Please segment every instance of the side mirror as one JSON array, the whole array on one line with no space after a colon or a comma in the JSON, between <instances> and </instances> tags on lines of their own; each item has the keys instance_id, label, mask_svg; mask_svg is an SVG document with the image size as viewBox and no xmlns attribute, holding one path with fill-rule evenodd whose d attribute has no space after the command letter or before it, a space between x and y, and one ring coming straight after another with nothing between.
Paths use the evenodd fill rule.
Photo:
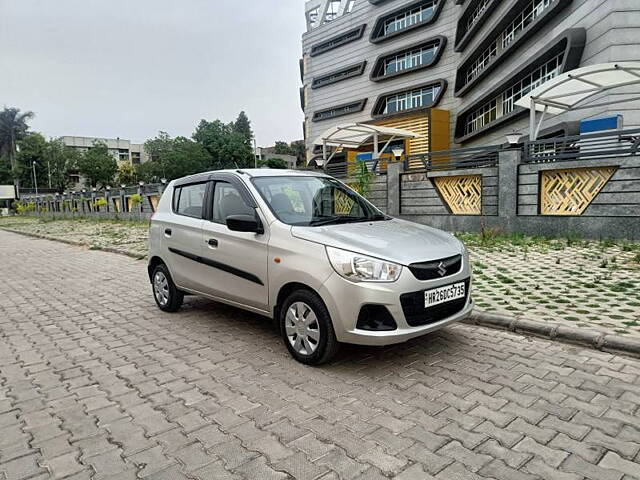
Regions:
<instances>
[{"instance_id":1,"label":"side mirror","mask_svg":"<svg viewBox=\"0 0 640 480\"><path fill-rule=\"evenodd\" d=\"M250 232L260 234L264 233L264 229L261 222L257 216L246 215L242 214L243 215L231 215L226 217L226 224L230 231L245 232Z\"/></svg>"}]
</instances>

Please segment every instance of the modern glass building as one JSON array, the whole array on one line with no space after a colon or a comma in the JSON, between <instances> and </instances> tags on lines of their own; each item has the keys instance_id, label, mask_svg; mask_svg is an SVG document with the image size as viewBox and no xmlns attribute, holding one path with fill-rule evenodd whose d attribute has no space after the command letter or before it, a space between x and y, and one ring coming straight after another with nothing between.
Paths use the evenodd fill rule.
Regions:
<instances>
[{"instance_id":1,"label":"modern glass building","mask_svg":"<svg viewBox=\"0 0 640 480\"><path fill-rule=\"evenodd\" d=\"M412 155L454 146L477 146L504 143L506 134L516 131L528 134L528 111L513 104L536 87L562 73L583 66L609 62L637 61L640 50L640 1L620 0L308 0L305 6L307 30L302 39L301 78L301 105L305 114L304 132L310 159L321 150L314 143L328 128L345 123L364 122L410 130L421 135L421 139L403 140L393 145ZM580 120L610 115L622 115L624 127L640 126L640 103L630 102L549 117L543 126L542 135L578 134ZM615 95L638 96L639 92L623 90ZM363 146L353 155L364 154L369 146ZM594 103L602 103L602 97L594 99Z\"/></svg>"}]
</instances>

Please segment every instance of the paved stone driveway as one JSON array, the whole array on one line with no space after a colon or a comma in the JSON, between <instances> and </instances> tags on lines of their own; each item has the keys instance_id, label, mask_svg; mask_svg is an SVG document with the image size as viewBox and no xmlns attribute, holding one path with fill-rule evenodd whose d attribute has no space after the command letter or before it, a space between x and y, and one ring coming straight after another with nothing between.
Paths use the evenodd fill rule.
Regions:
<instances>
[{"instance_id":1,"label":"paved stone driveway","mask_svg":"<svg viewBox=\"0 0 640 480\"><path fill-rule=\"evenodd\" d=\"M145 275L144 263L126 257L0 232L0 266L3 293L0 300L0 479L46 478L255 479L372 479L396 476L403 480L486 478L505 479L640 479L640 361L502 332L462 325L398 346L382 349L347 347L336 363L322 368L304 367L291 360L268 323L261 318L202 300L193 300L177 315L161 314L154 306Z\"/></svg>"}]
</instances>

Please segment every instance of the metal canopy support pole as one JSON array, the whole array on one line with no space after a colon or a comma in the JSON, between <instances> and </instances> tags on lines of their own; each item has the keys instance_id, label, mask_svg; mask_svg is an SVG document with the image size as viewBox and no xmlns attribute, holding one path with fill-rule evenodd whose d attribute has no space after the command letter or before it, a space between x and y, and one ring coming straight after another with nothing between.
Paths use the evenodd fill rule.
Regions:
<instances>
[{"instance_id":1,"label":"metal canopy support pole","mask_svg":"<svg viewBox=\"0 0 640 480\"><path fill-rule=\"evenodd\" d=\"M378 139L379 139L377 131L374 131L373 136L373 156L374 160L378 158L379 156L379 152Z\"/></svg>"},{"instance_id":2,"label":"metal canopy support pole","mask_svg":"<svg viewBox=\"0 0 640 480\"><path fill-rule=\"evenodd\" d=\"M530 103L530 135L529 137L530 141L534 141L537 139L536 136L536 106L535 99L531 96Z\"/></svg>"},{"instance_id":3,"label":"metal canopy support pole","mask_svg":"<svg viewBox=\"0 0 640 480\"><path fill-rule=\"evenodd\" d=\"M548 106L545 105L544 109L541 116L540 120L537 125L534 134L535 138L537 139L544 119L546 114L548 111Z\"/></svg>"},{"instance_id":4,"label":"metal canopy support pole","mask_svg":"<svg viewBox=\"0 0 640 480\"><path fill-rule=\"evenodd\" d=\"M379 158L379 147L378 143L379 139L378 131L374 131L373 136L374 150L373 155L373 159L372 170L375 174L375 169L376 169Z\"/></svg>"},{"instance_id":5,"label":"metal canopy support pole","mask_svg":"<svg viewBox=\"0 0 640 480\"><path fill-rule=\"evenodd\" d=\"M323 169L326 173L327 167L327 144L326 139L323 139Z\"/></svg>"}]
</instances>

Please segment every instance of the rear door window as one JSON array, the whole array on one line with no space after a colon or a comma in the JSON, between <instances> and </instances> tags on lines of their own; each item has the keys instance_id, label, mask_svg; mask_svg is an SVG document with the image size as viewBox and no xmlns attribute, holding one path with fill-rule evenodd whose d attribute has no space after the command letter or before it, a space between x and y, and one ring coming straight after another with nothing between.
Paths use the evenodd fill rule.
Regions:
<instances>
[{"instance_id":1,"label":"rear door window","mask_svg":"<svg viewBox=\"0 0 640 480\"><path fill-rule=\"evenodd\" d=\"M173 203L175 213L195 218L202 218L202 214L207 184L205 183L199 183L197 184L185 185L175 189Z\"/></svg>"}]
</instances>

